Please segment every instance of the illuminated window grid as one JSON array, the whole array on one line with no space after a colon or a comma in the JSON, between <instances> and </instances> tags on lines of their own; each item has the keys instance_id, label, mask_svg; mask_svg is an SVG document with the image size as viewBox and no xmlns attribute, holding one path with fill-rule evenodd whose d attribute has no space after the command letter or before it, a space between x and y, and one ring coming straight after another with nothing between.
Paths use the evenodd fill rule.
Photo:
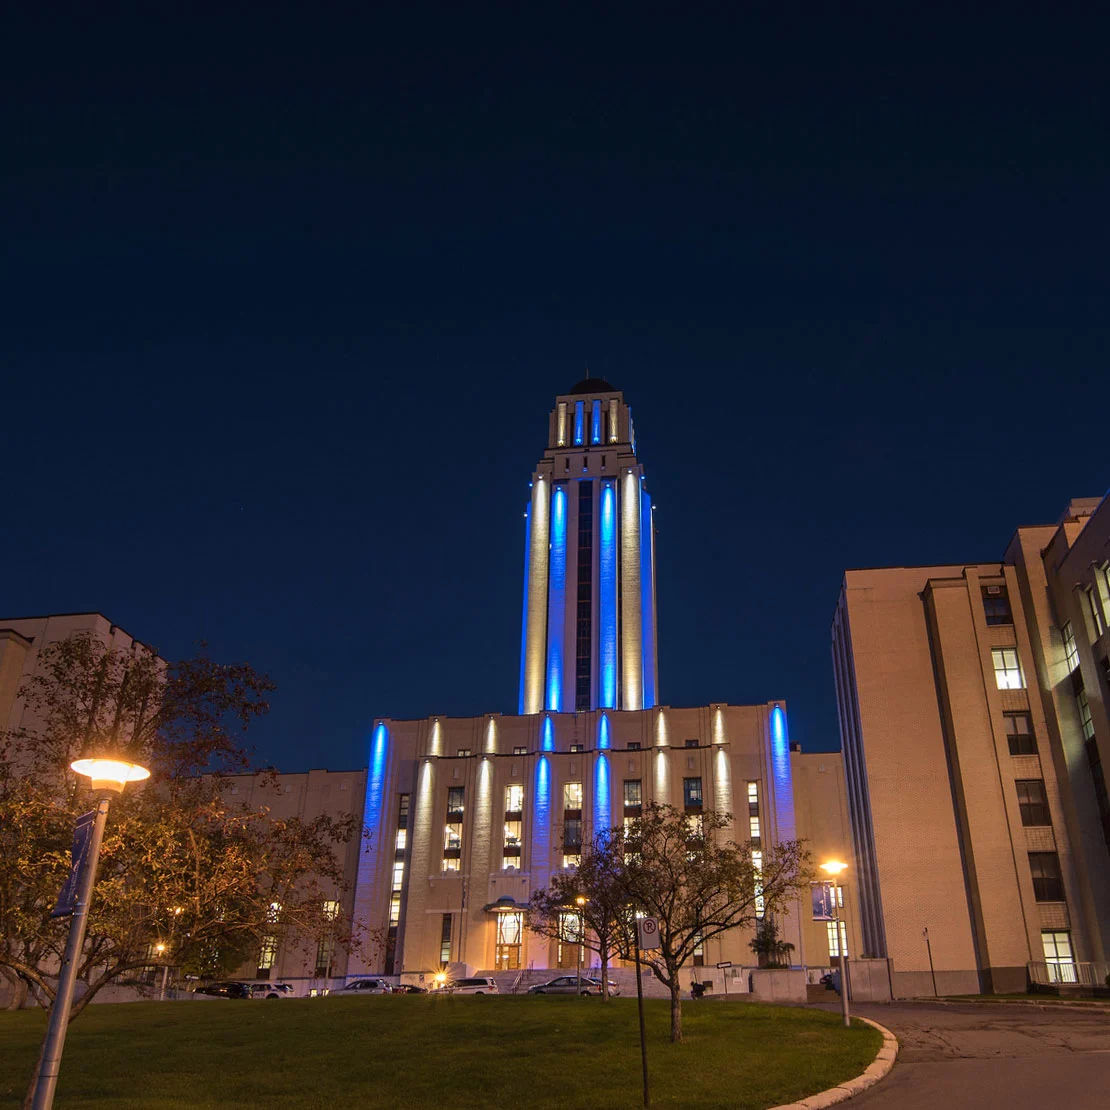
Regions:
<instances>
[{"instance_id":1,"label":"illuminated window grid","mask_svg":"<svg viewBox=\"0 0 1110 1110\"><path fill-rule=\"evenodd\" d=\"M844 921L838 922L826 922L828 947L830 959L840 958L842 950L845 957L849 956L847 944L846 925ZM838 939L837 926L839 923L839 942Z\"/></svg>"},{"instance_id":2,"label":"illuminated window grid","mask_svg":"<svg viewBox=\"0 0 1110 1110\"><path fill-rule=\"evenodd\" d=\"M1006 689L1025 689L1025 682L1018 654L1017 649L1012 647L992 648L991 653L997 688L1001 690Z\"/></svg>"},{"instance_id":3,"label":"illuminated window grid","mask_svg":"<svg viewBox=\"0 0 1110 1110\"><path fill-rule=\"evenodd\" d=\"M1075 671L1079 666L1080 661L1073 629L1070 621L1066 621L1061 629L1067 669L1069 674Z\"/></svg>"}]
</instances>

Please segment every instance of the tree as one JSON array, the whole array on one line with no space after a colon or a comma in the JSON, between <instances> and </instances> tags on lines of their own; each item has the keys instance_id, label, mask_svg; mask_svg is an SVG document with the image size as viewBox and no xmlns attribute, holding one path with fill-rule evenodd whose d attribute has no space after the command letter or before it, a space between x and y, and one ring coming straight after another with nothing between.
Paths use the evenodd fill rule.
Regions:
<instances>
[{"instance_id":1,"label":"tree","mask_svg":"<svg viewBox=\"0 0 1110 1110\"><path fill-rule=\"evenodd\" d=\"M68 924L49 915L69 868L69 852L75 819L94 805L86 784L69 770L70 761L85 753L112 751L143 763L153 771L149 785L129 788L113 805L100 856L100 867L77 978L86 988L71 1012L74 1019L106 984L151 967L172 967L200 975L226 974L270 937L308 946L323 936L336 937L338 924L330 905L347 886L337 849L362 831L354 816L275 820L266 807L249 808L230 799L225 776L247 769L247 756L237 735L268 708L264 698L274 686L245 664L222 665L203 655L169 665L145 648L119 652L84 634L43 647L35 674L21 689L30 726L7 734L0 749L0 968L45 1007L52 1003ZM338 943L357 946L365 940L357 926L338 934Z\"/></svg>"},{"instance_id":2,"label":"tree","mask_svg":"<svg viewBox=\"0 0 1110 1110\"><path fill-rule=\"evenodd\" d=\"M787 962L790 954L794 949L794 945L781 939L777 922L769 913L757 925L755 934L748 946L757 956L760 968L776 968L789 966Z\"/></svg>"},{"instance_id":3,"label":"tree","mask_svg":"<svg viewBox=\"0 0 1110 1110\"><path fill-rule=\"evenodd\" d=\"M599 954L602 986L602 1000L609 1000L608 970L610 959L619 949L618 935L625 915L626 901L623 882L623 861L619 845L615 841L615 830L602 830L584 847L579 865L574 873L556 875L547 887L533 893L527 913L527 926L532 932L565 942L578 943ZM574 936L568 936L568 915L574 919ZM578 897L586 898L580 907ZM580 937L578 926L580 920L582 927Z\"/></svg>"},{"instance_id":4,"label":"tree","mask_svg":"<svg viewBox=\"0 0 1110 1110\"><path fill-rule=\"evenodd\" d=\"M626 900L633 909L658 919L660 948L642 956L671 994L671 1041L682 1041L679 971L700 945L729 930L757 923L761 915L783 910L797 891L809 881L808 854L799 841L788 841L764 850L761 868L753 862L750 843L740 844L723 838L731 823L731 814L708 811L695 815L683 813L671 806L651 804L623 835L623 882Z\"/></svg>"}]
</instances>

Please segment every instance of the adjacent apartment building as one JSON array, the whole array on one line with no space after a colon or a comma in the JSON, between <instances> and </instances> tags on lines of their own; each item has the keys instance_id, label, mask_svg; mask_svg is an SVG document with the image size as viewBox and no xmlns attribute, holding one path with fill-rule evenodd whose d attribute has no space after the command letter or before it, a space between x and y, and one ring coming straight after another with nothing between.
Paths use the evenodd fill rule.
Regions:
<instances>
[{"instance_id":1,"label":"adjacent apartment building","mask_svg":"<svg viewBox=\"0 0 1110 1110\"><path fill-rule=\"evenodd\" d=\"M845 576L833 624L833 657L861 914L861 945L869 954L889 957L895 996L1025 990L1027 982L1103 981L1110 942L1110 813L1104 769L1110 756L1110 499L1073 500L1056 524L1018 528L999 563L851 570Z\"/></svg>"}]
</instances>

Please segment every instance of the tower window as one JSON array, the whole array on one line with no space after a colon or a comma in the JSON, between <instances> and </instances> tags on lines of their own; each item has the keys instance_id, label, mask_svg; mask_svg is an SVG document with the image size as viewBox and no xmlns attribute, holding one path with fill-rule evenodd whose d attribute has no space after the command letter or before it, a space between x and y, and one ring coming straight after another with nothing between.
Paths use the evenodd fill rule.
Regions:
<instances>
[{"instance_id":1,"label":"tower window","mask_svg":"<svg viewBox=\"0 0 1110 1110\"><path fill-rule=\"evenodd\" d=\"M1013 623L1013 618L1006 585L986 585L982 587L982 599L987 625L1009 625Z\"/></svg>"},{"instance_id":2,"label":"tower window","mask_svg":"<svg viewBox=\"0 0 1110 1110\"><path fill-rule=\"evenodd\" d=\"M684 804L686 809L699 808L703 805L702 780L700 777L688 777L683 779L683 784Z\"/></svg>"},{"instance_id":3,"label":"tower window","mask_svg":"<svg viewBox=\"0 0 1110 1110\"><path fill-rule=\"evenodd\" d=\"M1028 852L1036 902L1064 901L1064 891L1058 856L1056 852Z\"/></svg>"},{"instance_id":4,"label":"tower window","mask_svg":"<svg viewBox=\"0 0 1110 1110\"><path fill-rule=\"evenodd\" d=\"M1015 784L1016 788L1022 825L1027 827L1046 826L1052 825L1043 779L1031 779L1029 780L1017 780Z\"/></svg>"},{"instance_id":5,"label":"tower window","mask_svg":"<svg viewBox=\"0 0 1110 1110\"><path fill-rule=\"evenodd\" d=\"M1023 711L1008 711L1003 714L1009 749L1011 755L1037 754L1037 746L1032 727L1030 713Z\"/></svg>"},{"instance_id":6,"label":"tower window","mask_svg":"<svg viewBox=\"0 0 1110 1110\"><path fill-rule=\"evenodd\" d=\"M1071 622L1067 620L1061 628L1066 663L1069 673L1074 672L1079 666L1079 656Z\"/></svg>"},{"instance_id":7,"label":"tower window","mask_svg":"<svg viewBox=\"0 0 1110 1110\"><path fill-rule=\"evenodd\" d=\"M998 689L1025 689L1025 682L1016 648L992 648L992 660Z\"/></svg>"}]
</instances>

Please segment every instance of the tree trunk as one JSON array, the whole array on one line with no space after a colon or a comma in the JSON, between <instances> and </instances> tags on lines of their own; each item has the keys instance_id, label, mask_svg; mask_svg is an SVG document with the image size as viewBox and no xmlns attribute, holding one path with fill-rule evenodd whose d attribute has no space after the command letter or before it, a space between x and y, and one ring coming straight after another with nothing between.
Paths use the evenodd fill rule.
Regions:
<instances>
[{"instance_id":1,"label":"tree trunk","mask_svg":"<svg viewBox=\"0 0 1110 1110\"><path fill-rule=\"evenodd\" d=\"M681 1003L678 976L676 971L672 976L670 985L671 1001L671 1043L679 1043L683 1040L682 1025Z\"/></svg>"},{"instance_id":2,"label":"tree trunk","mask_svg":"<svg viewBox=\"0 0 1110 1110\"><path fill-rule=\"evenodd\" d=\"M609 955L607 945L602 944L600 954L601 982L601 997L603 1001L609 1001L609 988L607 976Z\"/></svg>"}]
</instances>

